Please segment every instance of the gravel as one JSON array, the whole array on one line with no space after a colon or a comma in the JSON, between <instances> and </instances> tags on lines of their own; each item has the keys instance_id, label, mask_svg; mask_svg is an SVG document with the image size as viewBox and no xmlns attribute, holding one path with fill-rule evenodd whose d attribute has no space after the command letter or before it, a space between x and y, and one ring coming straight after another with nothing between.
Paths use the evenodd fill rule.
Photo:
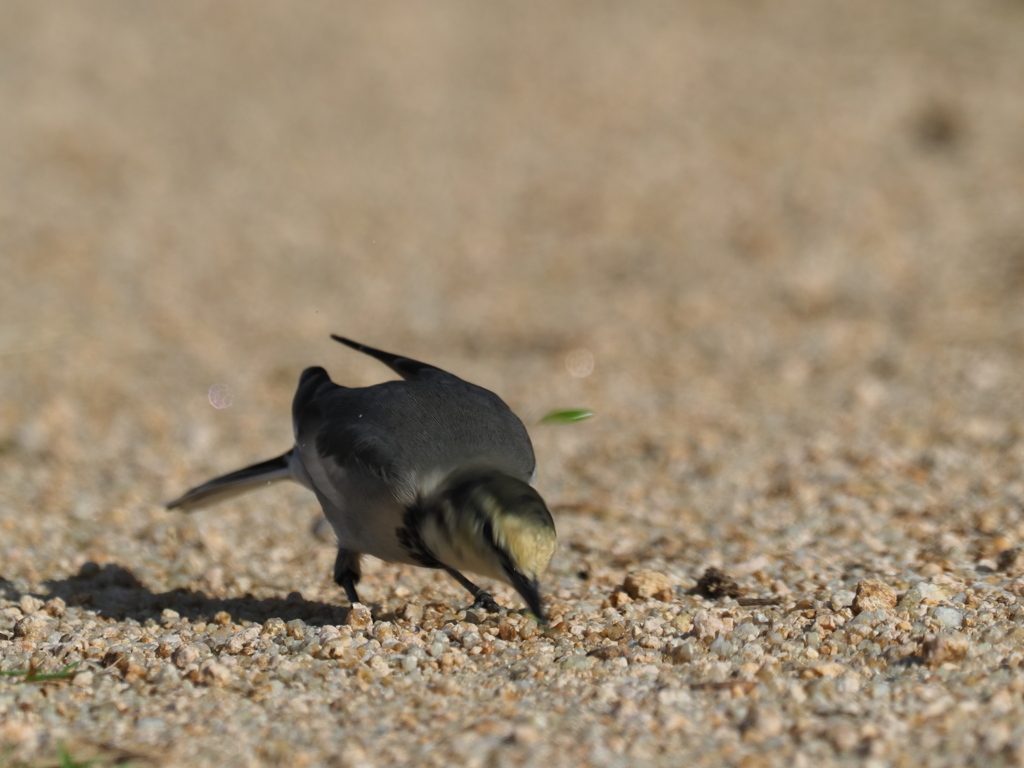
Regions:
<instances>
[{"instance_id":1,"label":"gravel","mask_svg":"<svg viewBox=\"0 0 1024 768\"><path fill-rule=\"evenodd\" d=\"M173 766L907 766L1018 765L1024 761L1024 191L1021 8L1009 2L839 5L796 0L778 5L615 4L362 6L179 2L138 10L132 3L5 5L0 29L0 475L0 764L27 768L61 762ZM499 392L529 425L561 543L543 583L551 624L540 627L507 586L490 584L502 613L466 609L466 594L444 573L367 561L357 607L330 581L334 551L308 493L281 485L192 515L165 511L161 503L206 478L279 453L290 445L289 401L302 368L323 364L339 382L362 386L388 378L382 367L329 341L331 331L427 360ZM545 412L588 407L596 417L571 425L537 425Z\"/></svg>"},{"instance_id":2,"label":"gravel","mask_svg":"<svg viewBox=\"0 0 1024 768\"><path fill-rule=\"evenodd\" d=\"M972 749L985 758L1006 758L1022 734L1019 713L1024 609L1018 603L1015 580L981 570L942 574L908 589L906 577L893 577L888 588L905 598L911 591L952 594L937 604L897 605L855 613L851 606L834 607L836 593L880 589L877 579L814 578L794 583L792 594L779 605L749 609L728 598L716 603L694 595L632 599L612 608L617 588L604 576L576 588L579 598L551 600L552 625L545 629L517 610L489 616L429 602L414 623L396 616L402 602L385 597L371 609L361 605L329 624L310 603L294 601L302 619L237 620L224 610L207 617L172 592L157 596L153 607L123 604L123 617L107 617L118 599L101 583L108 569L68 580L66 601L23 594L0 611L0 649L4 669L54 673L78 663L64 679L33 683L8 676L0 689L4 741L29 756L60 739L109 756L112 746L150 761L204 762L224 740L238 740L238 755L220 755L231 764L353 756L366 763L499 759L528 763L572 757L587 761L665 760L684 753L710 766L714 755L813 755L889 762L905 754L907 735L935 750L933 762L942 762L941 749ZM757 581L784 579L786 561L758 571ZM945 726L967 716L986 722L985 732ZM647 570L632 575L661 584L668 576ZM29 587L10 579L2 585L9 594Z\"/></svg>"}]
</instances>

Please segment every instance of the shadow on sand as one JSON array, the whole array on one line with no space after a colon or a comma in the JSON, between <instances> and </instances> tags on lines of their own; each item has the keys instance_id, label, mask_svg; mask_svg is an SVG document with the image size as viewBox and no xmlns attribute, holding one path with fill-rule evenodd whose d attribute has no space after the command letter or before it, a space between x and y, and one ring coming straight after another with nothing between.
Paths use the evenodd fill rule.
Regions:
<instances>
[{"instance_id":1,"label":"shadow on sand","mask_svg":"<svg viewBox=\"0 0 1024 768\"><path fill-rule=\"evenodd\" d=\"M350 609L345 606L306 600L297 593L292 593L285 599L270 598L258 599L250 595L225 598L210 597L202 592L182 588L156 594L142 584L130 570L117 564L98 565L90 562L83 565L78 574L62 579L43 582L48 591L42 598L60 597L69 605L83 606L106 619L117 620L134 619L142 623L148 619L160 620L162 611L169 608L190 621L211 621L219 612L226 612L236 624L243 621L262 623L271 618L279 618L285 621L299 619L310 625L334 625L343 623ZM15 602L22 596L11 584L0 579L0 594Z\"/></svg>"}]
</instances>

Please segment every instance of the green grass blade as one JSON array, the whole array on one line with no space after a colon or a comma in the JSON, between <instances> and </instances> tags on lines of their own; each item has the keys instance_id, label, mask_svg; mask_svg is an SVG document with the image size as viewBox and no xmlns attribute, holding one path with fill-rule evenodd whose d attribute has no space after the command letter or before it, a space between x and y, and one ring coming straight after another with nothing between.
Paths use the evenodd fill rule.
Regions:
<instances>
[{"instance_id":1,"label":"green grass blade","mask_svg":"<svg viewBox=\"0 0 1024 768\"><path fill-rule=\"evenodd\" d=\"M75 669L83 662L79 661L67 665L56 672L52 673L36 674L26 678L26 682L37 682L51 680L67 679L73 677Z\"/></svg>"},{"instance_id":2,"label":"green grass blade","mask_svg":"<svg viewBox=\"0 0 1024 768\"><path fill-rule=\"evenodd\" d=\"M540 419L539 423L544 424L569 424L585 420L593 417L594 413L588 409L566 409L564 410L555 410L550 412Z\"/></svg>"},{"instance_id":3,"label":"green grass blade","mask_svg":"<svg viewBox=\"0 0 1024 768\"><path fill-rule=\"evenodd\" d=\"M75 669L83 662L79 661L67 665L56 672L52 673L36 673L34 669L24 670L20 670L0 671L0 676L13 677L20 677L24 679L20 681L27 683L66 679L73 677Z\"/></svg>"}]
</instances>

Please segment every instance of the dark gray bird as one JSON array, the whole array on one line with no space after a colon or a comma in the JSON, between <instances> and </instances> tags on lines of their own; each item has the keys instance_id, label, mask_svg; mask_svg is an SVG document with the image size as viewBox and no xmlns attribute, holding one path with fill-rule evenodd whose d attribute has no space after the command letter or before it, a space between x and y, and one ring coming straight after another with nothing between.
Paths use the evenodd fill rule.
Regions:
<instances>
[{"instance_id":1,"label":"dark gray bird","mask_svg":"<svg viewBox=\"0 0 1024 768\"><path fill-rule=\"evenodd\" d=\"M462 574L466 571L510 583L538 618L545 618L538 581L556 549L555 523L542 499L532 486L536 468L532 445L523 424L497 395L433 366L334 336L335 340L382 361L404 380L350 389L333 383L324 368L312 367L302 372L292 406L295 447L281 456L208 481L167 504L168 509L193 510L287 478L314 491L340 543L333 576L352 603L359 602L360 558L365 553L387 561L443 569L474 596L474 605L497 611L493 597Z\"/></svg>"}]
</instances>

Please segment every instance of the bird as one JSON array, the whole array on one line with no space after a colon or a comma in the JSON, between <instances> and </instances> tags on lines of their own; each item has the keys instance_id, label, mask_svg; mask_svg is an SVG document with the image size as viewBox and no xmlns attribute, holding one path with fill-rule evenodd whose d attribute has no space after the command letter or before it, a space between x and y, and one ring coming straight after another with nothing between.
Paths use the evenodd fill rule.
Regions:
<instances>
[{"instance_id":1,"label":"bird","mask_svg":"<svg viewBox=\"0 0 1024 768\"><path fill-rule=\"evenodd\" d=\"M168 509L192 511L285 479L294 481L314 492L339 542L333 576L352 605L360 602L357 590L363 554L386 561L447 571L474 598L473 607L496 613L501 609L491 595L463 574L468 572L510 584L540 622L547 621L539 582L556 549L557 538L553 516L535 487L536 459L526 427L498 395L439 368L331 334L331 339L382 362L402 379L363 387L346 387L333 382L324 367L309 367L301 373L292 406L294 446L282 455L209 480L165 504Z\"/></svg>"}]
</instances>

